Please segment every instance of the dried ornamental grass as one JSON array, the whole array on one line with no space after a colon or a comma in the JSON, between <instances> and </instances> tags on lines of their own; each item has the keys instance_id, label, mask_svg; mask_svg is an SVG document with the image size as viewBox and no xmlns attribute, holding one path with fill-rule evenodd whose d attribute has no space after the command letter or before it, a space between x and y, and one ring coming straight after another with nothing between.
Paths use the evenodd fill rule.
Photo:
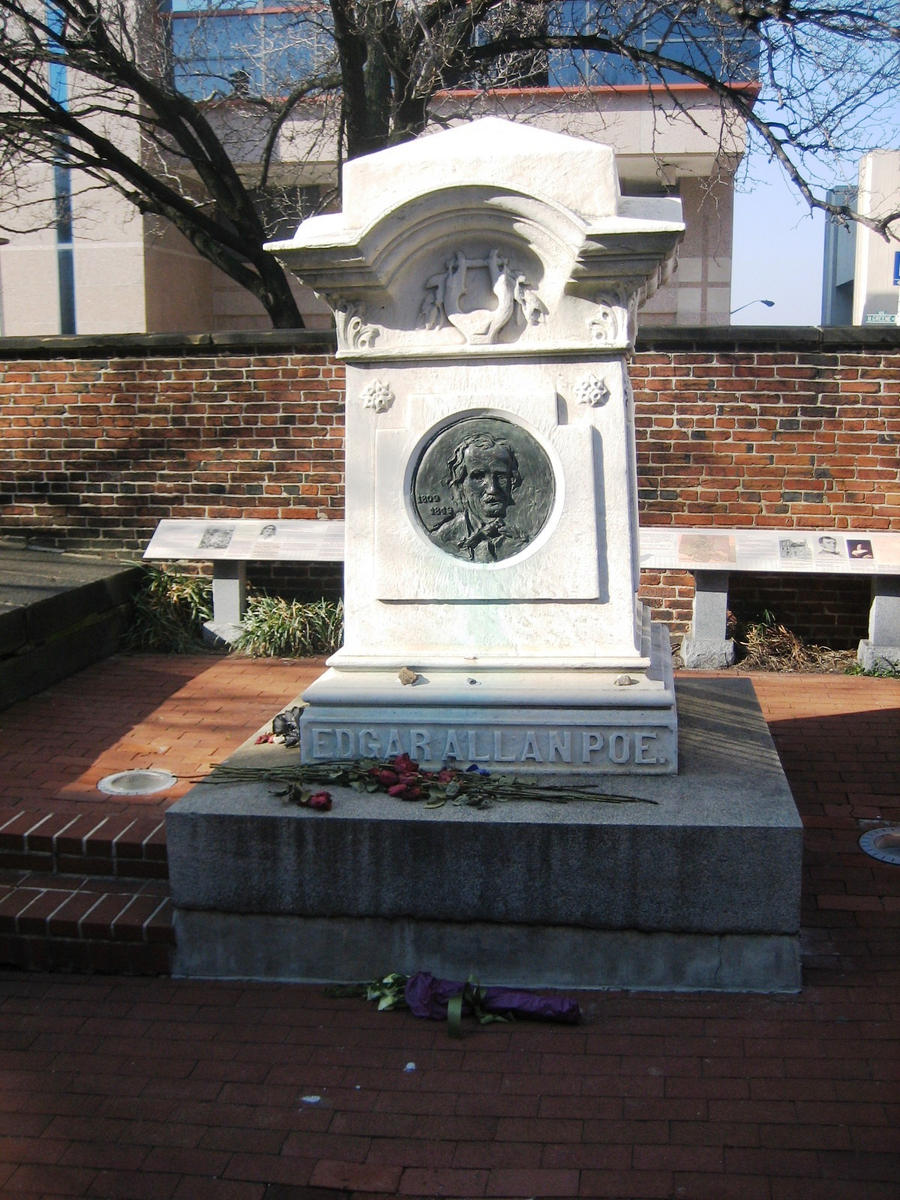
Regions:
<instances>
[{"instance_id":1,"label":"dried ornamental grass","mask_svg":"<svg viewBox=\"0 0 900 1200\"><path fill-rule=\"evenodd\" d=\"M740 665L743 669L777 672L838 672L846 670L855 656L854 651L839 651L826 647L807 643L799 636L774 619L771 613L765 613L762 620L747 625L741 644L744 652Z\"/></svg>"}]
</instances>

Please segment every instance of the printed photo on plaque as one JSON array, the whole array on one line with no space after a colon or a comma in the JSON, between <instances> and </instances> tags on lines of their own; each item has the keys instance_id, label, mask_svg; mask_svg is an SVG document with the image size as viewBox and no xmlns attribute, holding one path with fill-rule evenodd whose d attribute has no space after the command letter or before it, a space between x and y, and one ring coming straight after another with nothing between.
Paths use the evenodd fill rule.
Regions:
<instances>
[{"instance_id":1,"label":"printed photo on plaque","mask_svg":"<svg viewBox=\"0 0 900 1200\"><path fill-rule=\"evenodd\" d=\"M204 530L199 543L199 549L225 549L230 545L234 532L234 526L222 527L209 526Z\"/></svg>"},{"instance_id":2,"label":"printed photo on plaque","mask_svg":"<svg viewBox=\"0 0 900 1200\"><path fill-rule=\"evenodd\" d=\"M833 535L819 535L815 540L815 549L816 557L824 561L834 561L843 558L843 551L839 539Z\"/></svg>"},{"instance_id":3,"label":"printed photo on plaque","mask_svg":"<svg viewBox=\"0 0 900 1200\"><path fill-rule=\"evenodd\" d=\"M784 537L779 540L779 554L781 559L791 562L811 561L812 555L808 540L804 538L798 538Z\"/></svg>"},{"instance_id":4,"label":"printed photo on plaque","mask_svg":"<svg viewBox=\"0 0 900 1200\"><path fill-rule=\"evenodd\" d=\"M455 558L488 564L517 555L537 537L552 510L556 486L550 459L535 437L514 423L498 417L471 416L463 418L436 435L424 448L413 475L413 507L430 541Z\"/></svg>"},{"instance_id":5,"label":"printed photo on plaque","mask_svg":"<svg viewBox=\"0 0 900 1200\"><path fill-rule=\"evenodd\" d=\"M874 555L872 543L871 539L847 539L847 543L848 557L852 560L873 559Z\"/></svg>"}]
</instances>

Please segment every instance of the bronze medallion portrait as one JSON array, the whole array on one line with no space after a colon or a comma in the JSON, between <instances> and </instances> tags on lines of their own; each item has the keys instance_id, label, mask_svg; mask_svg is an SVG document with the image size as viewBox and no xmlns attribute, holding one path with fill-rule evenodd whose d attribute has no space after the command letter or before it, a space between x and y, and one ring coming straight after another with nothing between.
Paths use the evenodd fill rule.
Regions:
<instances>
[{"instance_id":1,"label":"bronze medallion portrait","mask_svg":"<svg viewBox=\"0 0 900 1200\"><path fill-rule=\"evenodd\" d=\"M551 460L536 439L521 427L503 418L474 416L463 418L436 435L423 449L413 476L413 502L416 513L430 540L453 557L472 562L489 563L512 557L529 545L546 523L554 502L555 484Z\"/></svg>"}]
</instances>

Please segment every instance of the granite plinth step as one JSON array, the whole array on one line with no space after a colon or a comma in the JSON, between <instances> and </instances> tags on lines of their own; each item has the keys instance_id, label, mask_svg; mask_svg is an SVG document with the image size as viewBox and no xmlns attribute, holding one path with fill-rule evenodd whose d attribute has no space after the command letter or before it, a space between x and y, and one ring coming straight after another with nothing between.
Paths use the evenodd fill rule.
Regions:
<instances>
[{"instance_id":1,"label":"granite plinth step","mask_svg":"<svg viewBox=\"0 0 900 1200\"><path fill-rule=\"evenodd\" d=\"M265 782L245 777L198 785L166 811L167 837L177 948L172 973L185 977L290 979L305 982L352 982L392 971L428 970L447 979L474 975L484 984L537 987L790 992L800 987L799 937L802 827L789 786L748 679L679 680L679 774L610 777L615 792L632 798L621 804L504 802L484 811L450 804L436 811L397 799L333 787L334 808L326 815L283 802ZM281 765L285 750L249 742L228 761L245 769Z\"/></svg>"},{"instance_id":2,"label":"granite plinth step","mask_svg":"<svg viewBox=\"0 0 900 1200\"><path fill-rule=\"evenodd\" d=\"M112 880L89 876L48 874L2 869L0 873L0 963L30 970L88 972L142 975L170 974L174 937L168 887L162 880Z\"/></svg>"}]
</instances>

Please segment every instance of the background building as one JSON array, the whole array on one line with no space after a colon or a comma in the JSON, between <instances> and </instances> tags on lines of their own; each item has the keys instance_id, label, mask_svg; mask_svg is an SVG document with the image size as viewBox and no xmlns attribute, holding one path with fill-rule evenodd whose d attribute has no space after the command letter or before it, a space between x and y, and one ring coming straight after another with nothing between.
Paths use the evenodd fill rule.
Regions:
<instances>
[{"instance_id":1,"label":"background building","mask_svg":"<svg viewBox=\"0 0 900 1200\"><path fill-rule=\"evenodd\" d=\"M844 326L853 324L853 287L855 271L856 231L855 225L844 224L826 216L823 275L822 313L821 322L823 326ZM827 198L830 203L854 206L856 202L857 192L855 187L845 186L829 190Z\"/></svg>"},{"instance_id":2,"label":"background building","mask_svg":"<svg viewBox=\"0 0 900 1200\"><path fill-rule=\"evenodd\" d=\"M610 144L615 150L624 194L680 196L687 228L675 276L645 306L644 324L723 325L729 324L734 175L745 148L744 122L724 118L720 104L703 86L670 78L651 86L639 80L634 68L602 54L553 53L530 58L521 68L519 85L491 90L463 86L437 96L431 107L436 129L476 116L499 115ZM269 328L270 320L252 296L196 253L187 240L157 217L143 215L113 189L90 186L64 167L34 166L31 170L31 202L47 210L32 232L17 234L0 251L0 336L218 331ZM189 97L204 104L207 117L249 178L257 170L267 118L254 98L277 90L279 80L307 71L324 55L329 39L321 7L298 35L297 6L199 7L190 0L176 0L161 29L171 36L176 84ZM289 235L301 217L334 203L338 176L336 116L325 104L312 100L297 107L274 141L268 192L259 196L273 239ZM723 43L701 31L699 42L686 40L679 50L667 36L666 53L722 63ZM297 285L301 310L310 329L329 326L329 310ZM557 20L577 19L578 4L551 5ZM142 154L136 138L128 153Z\"/></svg>"},{"instance_id":3,"label":"background building","mask_svg":"<svg viewBox=\"0 0 900 1200\"><path fill-rule=\"evenodd\" d=\"M897 325L900 302L900 230L887 240L863 225L847 226L828 218L825 229L822 325ZM900 208L900 150L878 150L865 155L859 163L858 187L837 189L828 195L838 202L855 204L862 215L875 216Z\"/></svg>"}]
</instances>

